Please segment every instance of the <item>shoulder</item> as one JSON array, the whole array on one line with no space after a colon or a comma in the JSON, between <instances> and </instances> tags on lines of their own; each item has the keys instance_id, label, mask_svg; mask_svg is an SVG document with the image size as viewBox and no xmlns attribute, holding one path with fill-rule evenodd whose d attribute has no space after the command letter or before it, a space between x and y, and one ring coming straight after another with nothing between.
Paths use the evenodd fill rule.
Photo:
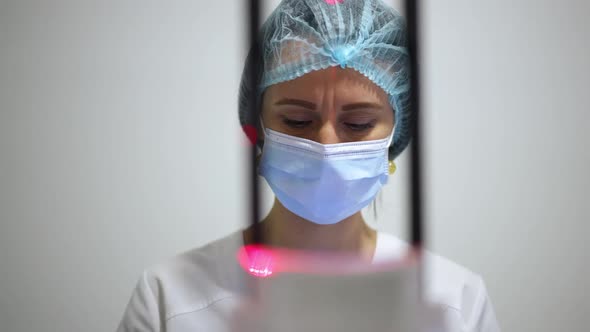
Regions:
<instances>
[{"instance_id":1,"label":"shoulder","mask_svg":"<svg viewBox=\"0 0 590 332\"><path fill-rule=\"evenodd\" d=\"M187 251L146 270L147 278L157 283L162 292L161 297L164 301L164 307L168 308L167 316L172 316L185 311L192 311L207 307L212 303L228 297L234 296L241 286L240 277L242 271L236 260L236 253L242 244L241 231L239 231L200 247Z\"/></svg>"},{"instance_id":2,"label":"shoulder","mask_svg":"<svg viewBox=\"0 0 590 332\"><path fill-rule=\"evenodd\" d=\"M431 252L426 252L424 256L424 280L428 288L430 299L434 302L440 303L454 310L461 310L466 306L470 305L464 300L473 298L476 293L482 291L484 284L481 276L458 264L446 258Z\"/></svg>"},{"instance_id":3,"label":"shoulder","mask_svg":"<svg viewBox=\"0 0 590 332\"><path fill-rule=\"evenodd\" d=\"M433 303L442 305L449 322L451 320L455 331L500 331L492 304L482 277L464 267L453 262L448 259L432 253L426 253L425 258L424 275L428 298Z\"/></svg>"},{"instance_id":4,"label":"shoulder","mask_svg":"<svg viewBox=\"0 0 590 332\"><path fill-rule=\"evenodd\" d=\"M446 258L426 250L424 256L423 275L424 293L426 302L443 307L448 320L452 320L456 331L499 331L492 305L487 292L483 278L478 274ZM380 240L387 243L385 247L389 248L391 255L400 255L409 245L391 234L380 233Z\"/></svg>"},{"instance_id":5,"label":"shoulder","mask_svg":"<svg viewBox=\"0 0 590 332\"><path fill-rule=\"evenodd\" d=\"M242 275L241 270L235 259L237 251L241 245L241 232L236 232L200 247L179 254L145 270L138 281L121 323L120 331L129 331L123 327L127 324L137 326L141 321L152 327L154 331L163 326L172 318L189 313L196 313L216 303L236 296L243 284L240 279Z\"/></svg>"}]
</instances>

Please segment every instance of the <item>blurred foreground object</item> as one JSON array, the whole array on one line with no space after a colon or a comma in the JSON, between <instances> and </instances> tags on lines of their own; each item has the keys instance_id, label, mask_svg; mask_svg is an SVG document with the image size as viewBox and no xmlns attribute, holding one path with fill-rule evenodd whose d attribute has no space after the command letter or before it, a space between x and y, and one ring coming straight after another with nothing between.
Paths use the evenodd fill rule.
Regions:
<instances>
[{"instance_id":1,"label":"blurred foreground object","mask_svg":"<svg viewBox=\"0 0 590 332\"><path fill-rule=\"evenodd\" d=\"M307 331L337 332L380 331L412 332L419 331L451 331L443 325L442 311L425 305L420 301L419 262L416 256L410 256L400 261L373 265L348 256L299 252L284 250L273 251L259 247L253 247L242 250L239 257L243 267L251 274L258 277L254 283L252 296L239 307L235 317L234 331L279 331L284 332ZM253 259L248 265L243 255L250 255Z\"/></svg>"}]
</instances>

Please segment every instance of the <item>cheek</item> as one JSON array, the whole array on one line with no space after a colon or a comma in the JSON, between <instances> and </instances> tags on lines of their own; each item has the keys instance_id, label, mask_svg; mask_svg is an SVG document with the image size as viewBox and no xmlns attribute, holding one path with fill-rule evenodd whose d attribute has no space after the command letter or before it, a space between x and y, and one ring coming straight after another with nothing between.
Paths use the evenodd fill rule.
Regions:
<instances>
[{"instance_id":1,"label":"cheek","mask_svg":"<svg viewBox=\"0 0 590 332\"><path fill-rule=\"evenodd\" d=\"M394 108L389 107L387 111L387 112L384 113L384 124L390 127L392 130L395 124L395 113L393 109Z\"/></svg>"},{"instance_id":2,"label":"cheek","mask_svg":"<svg viewBox=\"0 0 590 332\"><path fill-rule=\"evenodd\" d=\"M265 91L262 96L262 100L260 114L261 121L264 125L265 128L268 128L273 129L273 121L275 121L272 116L272 114L269 110L268 102L268 91Z\"/></svg>"},{"instance_id":3,"label":"cheek","mask_svg":"<svg viewBox=\"0 0 590 332\"><path fill-rule=\"evenodd\" d=\"M280 127L281 123L280 117L274 112L271 112L267 110L263 109L262 113L262 117L261 121L263 122L265 128L268 128L276 131Z\"/></svg>"},{"instance_id":4,"label":"cheek","mask_svg":"<svg viewBox=\"0 0 590 332\"><path fill-rule=\"evenodd\" d=\"M393 109L389 108L387 111L383 112L383 115L380 122L383 126L392 129L395 124L395 115L393 111Z\"/></svg>"},{"instance_id":5,"label":"cheek","mask_svg":"<svg viewBox=\"0 0 590 332\"><path fill-rule=\"evenodd\" d=\"M276 86L271 86L264 91L261 98L262 98L260 116L261 114L261 120L265 127L276 131L280 128L281 122L280 116L273 110L272 105L273 100L276 100L277 98Z\"/></svg>"},{"instance_id":6,"label":"cheek","mask_svg":"<svg viewBox=\"0 0 590 332\"><path fill-rule=\"evenodd\" d=\"M389 110L389 112L384 114L383 118L381 118L375 128L375 138L378 139L387 137L391 133L394 128L394 117L393 110Z\"/></svg>"}]
</instances>

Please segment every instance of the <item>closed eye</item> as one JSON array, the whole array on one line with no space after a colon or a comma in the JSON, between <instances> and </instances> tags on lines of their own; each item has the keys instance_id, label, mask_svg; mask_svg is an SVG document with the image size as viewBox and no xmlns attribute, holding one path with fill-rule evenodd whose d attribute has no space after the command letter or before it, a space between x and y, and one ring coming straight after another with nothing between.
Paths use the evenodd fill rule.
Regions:
<instances>
[{"instance_id":1,"label":"closed eye","mask_svg":"<svg viewBox=\"0 0 590 332\"><path fill-rule=\"evenodd\" d=\"M309 125L313 121L309 120L296 120L285 118L283 119L283 123L290 127L295 128L303 128Z\"/></svg>"},{"instance_id":2,"label":"closed eye","mask_svg":"<svg viewBox=\"0 0 590 332\"><path fill-rule=\"evenodd\" d=\"M373 121L365 123L344 123L345 126L354 131L362 131L370 129L374 127L375 126L375 122Z\"/></svg>"}]
</instances>

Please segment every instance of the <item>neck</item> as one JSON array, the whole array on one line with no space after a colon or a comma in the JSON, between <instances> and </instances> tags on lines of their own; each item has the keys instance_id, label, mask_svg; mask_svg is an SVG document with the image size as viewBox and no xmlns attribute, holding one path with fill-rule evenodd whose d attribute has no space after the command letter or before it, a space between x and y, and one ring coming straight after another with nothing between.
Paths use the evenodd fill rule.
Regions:
<instances>
[{"instance_id":1,"label":"neck","mask_svg":"<svg viewBox=\"0 0 590 332\"><path fill-rule=\"evenodd\" d=\"M265 243L269 245L293 249L353 253L370 260L373 256L376 244L376 231L370 228L365 222L360 211L349 217L335 224L329 225L319 225L297 216L283 206L280 201L276 200L268 216L260 223L260 229L264 235ZM247 244L252 238L252 230L248 229L244 234Z\"/></svg>"}]
</instances>

